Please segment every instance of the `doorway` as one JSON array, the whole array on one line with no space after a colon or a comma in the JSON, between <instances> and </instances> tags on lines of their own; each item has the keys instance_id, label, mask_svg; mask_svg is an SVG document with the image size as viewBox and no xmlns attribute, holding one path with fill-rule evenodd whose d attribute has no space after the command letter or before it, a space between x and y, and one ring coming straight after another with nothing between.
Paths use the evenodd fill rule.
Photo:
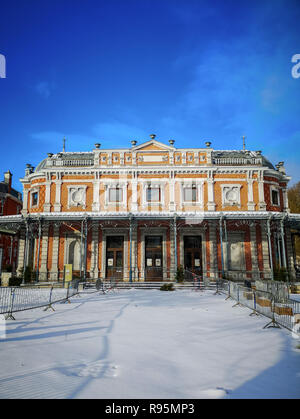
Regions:
<instances>
[{"instance_id":1,"label":"doorway","mask_svg":"<svg viewBox=\"0 0 300 419\"><path fill-rule=\"evenodd\" d=\"M106 277L110 279L123 279L123 264L124 240L124 236L107 236L106 251Z\"/></svg>"},{"instance_id":2,"label":"doorway","mask_svg":"<svg viewBox=\"0 0 300 419\"><path fill-rule=\"evenodd\" d=\"M200 236L184 236L184 267L189 271L197 275L202 275L202 241Z\"/></svg>"},{"instance_id":3,"label":"doorway","mask_svg":"<svg viewBox=\"0 0 300 419\"><path fill-rule=\"evenodd\" d=\"M161 281L163 278L163 263L162 240L162 236L146 236L145 239L145 279L149 281Z\"/></svg>"}]
</instances>

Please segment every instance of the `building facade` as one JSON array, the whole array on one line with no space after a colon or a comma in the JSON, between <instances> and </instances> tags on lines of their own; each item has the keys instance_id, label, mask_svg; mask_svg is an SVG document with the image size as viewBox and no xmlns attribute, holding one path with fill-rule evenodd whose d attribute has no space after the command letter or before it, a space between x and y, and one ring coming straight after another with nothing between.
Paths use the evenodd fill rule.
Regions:
<instances>
[{"instance_id":1,"label":"building facade","mask_svg":"<svg viewBox=\"0 0 300 419\"><path fill-rule=\"evenodd\" d=\"M289 214L287 194L287 186L290 179L285 172L283 161L274 167L259 151L237 150L214 150L207 141L202 148L176 148L172 139L166 144L156 140L152 134L149 141L139 144L135 141L131 141L131 147L119 149L102 149L100 143L90 152L63 152L55 154L50 153L35 169L28 164L22 182L24 188L22 215L17 218L6 218L7 226L18 226L20 238L18 269L21 273L28 264L32 266L40 280L55 280L63 278L65 265L72 265L73 275L84 278L116 278L128 281L140 281L173 280L180 265L187 270L209 278L217 278L225 274L229 277L272 278L275 267L284 267L294 276L293 250L290 231L292 222L298 222L297 216Z\"/></svg>"},{"instance_id":2,"label":"building facade","mask_svg":"<svg viewBox=\"0 0 300 419\"><path fill-rule=\"evenodd\" d=\"M20 214L22 209L22 197L21 193L12 188L12 175L10 171L7 171L4 175L4 180L0 182L0 217L7 217L7 216ZM18 240L18 236L15 230L10 230L2 227L0 223L0 276L3 269L4 270L10 270L15 271L17 266Z\"/></svg>"}]
</instances>

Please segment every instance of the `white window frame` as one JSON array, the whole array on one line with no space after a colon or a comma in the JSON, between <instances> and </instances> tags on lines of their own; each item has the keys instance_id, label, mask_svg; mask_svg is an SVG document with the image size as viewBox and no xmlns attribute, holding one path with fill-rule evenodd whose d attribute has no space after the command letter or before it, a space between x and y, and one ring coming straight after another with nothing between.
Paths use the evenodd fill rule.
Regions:
<instances>
[{"instance_id":1,"label":"white window frame","mask_svg":"<svg viewBox=\"0 0 300 419\"><path fill-rule=\"evenodd\" d=\"M200 182L192 179L187 179L181 182L181 205L182 207L187 206L196 206L201 208L199 209L204 209L203 196L203 187L204 181ZM196 201L186 201L185 198L184 193L184 189L189 189L191 188L196 188Z\"/></svg>"},{"instance_id":2,"label":"white window frame","mask_svg":"<svg viewBox=\"0 0 300 419\"><path fill-rule=\"evenodd\" d=\"M32 190L31 188L30 195L30 204L31 208L38 208L39 204L39 188L33 188ZM37 193L37 202L34 206L33 203L33 194L34 194Z\"/></svg>"},{"instance_id":3,"label":"white window frame","mask_svg":"<svg viewBox=\"0 0 300 419\"><path fill-rule=\"evenodd\" d=\"M123 201L123 196L124 192L122 186L121 188L119 187L110 187L108 191L108 197L109 203L118 204L122 203ZM121 191L121 199L119 200L111 200L111 192L112 190L116 190Z\"/></svg>"},{"instance_id":4,"label":"white window frame","mask_svg":"<svg viewBox=\"0 0 300 419\"><path fill-rule=\"evenodd\" d=\"M156 204L161 202L161 190L160 186L148 186L146 189L146 202L152 204ZM160 198L156 200L152 199L149 200L149 191L158 191L159 197Z\"/></svg>"},{"instance_id":5,"label":"white window frame","mask_svg":"<svg viewBox=\"0 0 300 419\"><path fill-rule=\"evenodd\" d=\"M278 188L274 186L270 186L270 196L271 206L281 207L280 206L280 197L279 188ZM278 203L276 205L273 201L273 191L277 192Z\"/></svg>"},{"instance_id":6,"label":"white window frame","mask_svg":"<svg viewBox=\"0 0 300 419\"><path fill-rule=\"evenodd\" d=\"M142 200L142 205L144 208L148 208L150 206L154 206L152 207L164 205L165 199L165 181L159 181L155 179L151 181L147 180L143 180ZM150 188L154 188L152 189L159 188L160 190L160 201L152 202L154 201L148 201L147 198L147 190Z\"/></svg>"},{"instance_id":7,"label":"white window frame","mask_svg":"<svg viewBox=\"0 0 300 419\"><path fill-rule=\"evenodd\" d=\"M110 181L112 182L108 182L104 183L105 191L105 207L112 206L122 206L126 207L127 205L127 188L128 182L116 182ZM110 201L110 190L113 189L121 189L122 191L122 200L120 201Z\"/></svg>"}]
</instances>

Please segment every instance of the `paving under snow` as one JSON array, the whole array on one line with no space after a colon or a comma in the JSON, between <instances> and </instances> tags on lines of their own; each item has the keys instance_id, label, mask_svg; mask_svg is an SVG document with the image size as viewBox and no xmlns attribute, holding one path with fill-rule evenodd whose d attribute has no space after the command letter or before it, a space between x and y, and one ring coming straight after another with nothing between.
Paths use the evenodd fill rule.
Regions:
<instances>
[{"instance_id":1,"label":"paving under snow","mask_svg":"<svg viewBox=\"0 0 300 419\"><path fill-rule=\"evenodd\" d=\"M156 290L121 290L104 295L99 293L87 294L71 299L71 304L55 304L55 312L38 309L15 314L16 321L7 321L6 339L0 339L0 398L118 398L125 399L136 398L300 398L300 350L295 347L300 343L288 331L281 329L262 329L268 320L262 317L250 317L248 309L239 307L231 308L234 302L212 292L179 291L163 292Z\"/></svg>"}]
</instances>

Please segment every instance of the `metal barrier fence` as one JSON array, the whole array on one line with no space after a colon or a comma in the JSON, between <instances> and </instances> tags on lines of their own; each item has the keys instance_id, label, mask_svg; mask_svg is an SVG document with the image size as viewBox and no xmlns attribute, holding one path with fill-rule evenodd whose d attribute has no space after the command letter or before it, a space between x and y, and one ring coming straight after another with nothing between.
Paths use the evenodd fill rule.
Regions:
<instances>
[{"instance_id":1,"label":"metal barrier fence","mask_svg":"<svg viewBox=\"0 0 300 419\"><path fill-rule=\"evenodd\" d=\"M55 303L69 300L69 298L77 294L78 290L79 281L71 281L66 288L55 286L46 287L44 286L8 287L0 287L0 314L7 314L6 319L14 319L13 314L11 313L37 308L46 307L45 310L49 308L53 310L52 304Z\"/></svg>"},{"instance_id":2,"label":"metal barrier fence","mask_svg":"<svg viewBox=\"0 0 300 419\"><path fill-rule=\"evenodd\" d=\"M284 327L298 335L300 331L300 302L294 300L289 298L282 299L282 297L265 291L257 290L247 287L242 286L230 281L226 281L222 287L222 292L227 293L227 299L231 298L237 302L233 307L239 305L245 306L252 310L251 315L257 314L261 314L270 319L271 321L264 327Z\"/></svg>"}]
</instances>

